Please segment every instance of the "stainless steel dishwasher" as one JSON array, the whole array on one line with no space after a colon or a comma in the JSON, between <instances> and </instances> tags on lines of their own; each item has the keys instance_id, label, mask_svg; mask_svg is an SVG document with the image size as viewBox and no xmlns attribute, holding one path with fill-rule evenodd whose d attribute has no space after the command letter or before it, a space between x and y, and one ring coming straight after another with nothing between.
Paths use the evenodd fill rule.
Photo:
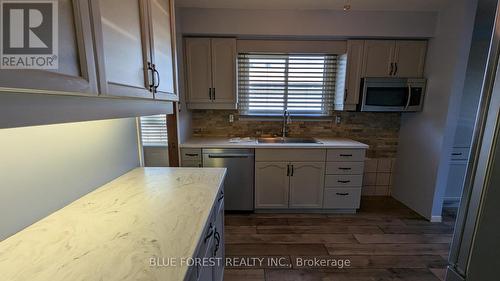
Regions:
<instances>
[{"instance_id":1,"label":"stainless steel dishwasher","mask_svg":"<svg viewBox=\"0 0 500 281\"><path fill-rule=\"evenodd\" d=\"M203 149L203 167L223 167L227 168L227 173L224 188L225 209L232 211L250 211L254 210L254 149Z\"/></svg>"}]
</instances>

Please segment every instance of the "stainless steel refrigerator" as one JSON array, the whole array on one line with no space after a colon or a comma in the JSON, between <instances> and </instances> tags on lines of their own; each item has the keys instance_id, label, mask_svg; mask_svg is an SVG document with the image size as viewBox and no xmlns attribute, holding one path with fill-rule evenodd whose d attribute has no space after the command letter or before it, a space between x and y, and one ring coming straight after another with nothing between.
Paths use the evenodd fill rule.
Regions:
<instances>
[{"instance_id":1,"label":"stainless steel refrigerator","mask_svg":"<svg viewBox=\"0 0 500 281\"><path fill-rule=\"evenodd\" d=\"M465 89L476 89L481 94L477 113L470 159L468 165L462 198L458 215L450 254L446 280L451 281L465 280L470 281L495 281L500 280L500 69L499 65L500 43L500 19L497 0L479 0L475 21L471 51L466 76L477 78L465 80Z\"/></svg>"}]
</instances>

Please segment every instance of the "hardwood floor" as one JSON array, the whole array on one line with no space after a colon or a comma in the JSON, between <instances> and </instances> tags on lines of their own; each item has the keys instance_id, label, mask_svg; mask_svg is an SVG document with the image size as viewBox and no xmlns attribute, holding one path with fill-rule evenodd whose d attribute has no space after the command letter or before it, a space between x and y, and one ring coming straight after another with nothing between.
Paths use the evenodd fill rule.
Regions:
<instances>
[{"instance_id":1,"label":"hardwood floor","mask_svg":"<svg viewBox=\"0 0 500 281\"><path fill-rule=\"evenodd\" d=\"M255 281L327 281L379 281L383 280L398 281L433 281L444 280L446 261L452 236L455 217L453 212L445 212L443 223L430 223L392 198L386 197L363 197L360 211L355 214L225 214L225 223L226 257L238 261L244 261L250 258L259 259L265 262L235 264L226 267L224 281L244 280ZM339 264L306 264L300 262L307 258L315 258L320 261L337 260L349 260L351 266L339 268ZM269 262L279 258L282 263L273 265Z\"/></svg>"}]
</instances>

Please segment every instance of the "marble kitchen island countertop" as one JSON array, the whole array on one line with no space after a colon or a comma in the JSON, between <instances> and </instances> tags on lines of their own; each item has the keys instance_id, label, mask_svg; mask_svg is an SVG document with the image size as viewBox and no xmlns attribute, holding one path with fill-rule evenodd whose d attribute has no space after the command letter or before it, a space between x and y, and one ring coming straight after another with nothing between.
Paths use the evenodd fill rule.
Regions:
<instances>
[{"instance_id":1,"label":"marble kitchen island countertop","mask_svg":"<svg viewBox=\"0 0 500 281\"><path fill-rule=\"evenodd\" d=\"M199 240L224 179L226 170L219 168L137 168L108 183L10 237L0 242L0 279L12 281L17 280L72 281L85 280L183 280L188 268L184 266L170 267L158 267L150 266L150 258L174 258L179 259L193 257Z\"/></svg>"},{"instance_id":2,"label":"marble kitchen island countertop","mask_svg":"<svg viewBox=\"0 0 500 281\"><path fill-rule=\"evenodd\" d=\"M252 138L252 140L247 142L238 142L234 143L230 142L228 137L194 137L180 144L180 148L332 148L355 149L368 149L369 145L349 139L337 138L328 138L320 137L314 138L322 143L272 143L274 144L266 143L258 143L256 138Z\"/></svg>"}]
</instances>

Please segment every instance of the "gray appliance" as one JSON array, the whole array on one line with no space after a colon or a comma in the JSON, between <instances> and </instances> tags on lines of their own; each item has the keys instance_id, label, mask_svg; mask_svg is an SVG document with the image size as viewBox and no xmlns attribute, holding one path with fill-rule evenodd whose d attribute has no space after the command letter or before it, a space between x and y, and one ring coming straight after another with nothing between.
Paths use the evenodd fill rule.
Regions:
<instances>
[{"instance_id":1,"label":"gray appliance","mask_svg":"<svg viewBox=\"0 0 500 281\"><path fill-rule=\"evenodd\" d=\"M383 112L412 112L421 111L422 109L426 87L426 79L422 78L363 78L363 89L360 98L360 111Z\"/></svg>"},{"instance_id":2,"label":"gray appliance","mask_svg":"<svg viewBox=\"0 0 500 281\"><path fill-rule=\"evenodd\" d=\"M254 149L202 149L203 159L203 167L223 167L227 168L227 174L224 187L225 209L229 211L254 211L254 166L255 160Z\"/></svg>"},{"instance_id":3,"label":"gray appliance","mask_svg":"<svg viewBox=\"0 0 500 281\"><path fill-rule=\"evenodd\" d=\"M500 214L500 75L499 67L500 49L500 15L497 0L479 0L476 14L471 48L465 82L465 89L473 89L481 95L478 108L468 166L450 254L446 281L493 281L500 280L500 226L499 222Z\"/></svg>"}]
</instances>

